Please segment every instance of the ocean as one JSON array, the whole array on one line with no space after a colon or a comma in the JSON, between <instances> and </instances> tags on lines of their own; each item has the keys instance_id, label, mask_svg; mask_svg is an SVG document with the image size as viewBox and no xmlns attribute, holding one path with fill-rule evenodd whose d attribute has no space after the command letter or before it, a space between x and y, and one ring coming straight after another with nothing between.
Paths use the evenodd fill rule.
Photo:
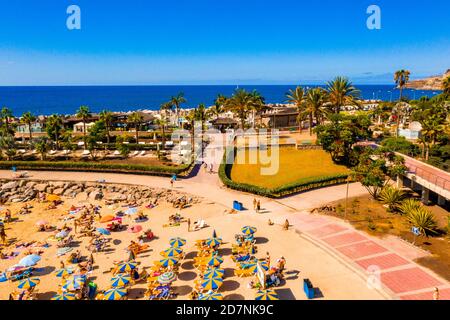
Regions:
<instances>
[{"instance_id":1,"label":"ocean","mask_svg":"<svg viewBox=\"0 0 450 320\"><path fill-rule=\"evenodd\" d=\"M193 86L183 85L174 85L158 86L63 86L21 87L0 87L0 107L6 106L13 110L14 116L20 116L23 112L30 111L37 115L64 114L74 114L81 105L86 105L90 107L91 112L99 112L105 109L113 111L148 110L157 110L161 104L169 100L171 96L177 95L180 91L184 93L187 103L182 106L186 108L192 108L203 102L207 106L212 105L218 94L231 95L237 86L229 85L197 85ZM243 85L238 87L248 90L256 90L265 97L267 103L286 103L286 92L290 89L295 88L295 85ZM396 100L399 96L399 90L395 89L393 85L356 85L364 99L380 99L385 101ZM420 91L406 89L403 94L411 99L423 96L431 97L441 92L438 91ZM316 87L316 85L305 85L302 87Z\"/></svg>"}]
</instances>

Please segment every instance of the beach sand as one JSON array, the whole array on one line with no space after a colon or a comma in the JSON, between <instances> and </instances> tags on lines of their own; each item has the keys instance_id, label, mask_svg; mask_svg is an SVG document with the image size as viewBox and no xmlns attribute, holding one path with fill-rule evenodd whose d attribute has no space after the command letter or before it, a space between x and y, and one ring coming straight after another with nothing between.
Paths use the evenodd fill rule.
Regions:
<instances>
[{"instance_id":1,"label":"beach sand","mask_svg":"<svg viewBox=\"0 0 450 320\"><path fill-rule=\"evenodd\" d=\"M233 214L226 214L226 207L202 199L201 202L183 210L174 209L171 204L163 202L154 209L140 208L150 218L142 224L143 230L151 228L157 238L148 243L151 249L137 256L141 267L150 267L155 260L161 259L160 252L169 247L169 239L176 236L187 239L187 244L183 247L186 257L181 264L179 277L173 284L179 299L186 299L192 290L197 273L192 260L196 253L195 240L211 237L214 229L224 241L219 253L224 259L222 266L225 270L224 284L219 291L223 294L225 299L254 299L256 289L249 289L247 285L253 277L240 279L232 274L236 264L231 260L231 247L235 236L245 224L257 227L256 237L258 252L255 257L264 258L269 251L273 266L279 257L284 256L286 260L286 282L275 288L281 299L306 299L303 289L303 279L308 277L316 288L320 289L321 299L385 299L386 295L367 287L365 280L334 257L291 230L283 231L280 225L269 226L264 219L252 212ZM17 215L18 208L23 204L4 205L3 208L10 208L14 217L19 217L18 221L6 225L7 237L16 241L44 241L53 233L49 232L37 232L36 221L45 220L60 227L65 223L59 220L66 215L71 205L82 205L87 203L80 203L73 199L64 199L64 203L54 210L45 210L45 204L34 201L29 202L33 207L31 214ZM131 240L136 240L138 234L122 231L113 233L108 237L112 238L107 252L93 253L95 268L89 276L98 286L98 290L108 289L111 276L108 272L113 265L113 261L128 259L128 254L125 250ZM54 271L58 269L61 260L66 260L66 256L56 257L56 242L48 242L52 245L44 250L41 261L35 267L39 269L34 274L42 280L37 288L39 299L50 299L56 292L62 279L56 277ZM194 232L188 232L186 222L176 227L163 227L168 221L168 216L178 212L193 222L203 218L210 227ZM141 282L131 286L129 299L143 299L147 283ZM11 291L17 288L18 282L0 282L0 299L7 299ZM76 238L75 247L85 256L91 254L86 248L88 238ZM0 272L18 262L24 256L22 252L14 259L0 260ZM119 210L105 205L103 201L89 201L93 204L102 206L101 215L112 214ZM124 223L130 225L136 224L126 216ZM95 222L96 227L105 227L106 223ZM16 251L12 245L4 251ZM73 222L67 224L72 227Z\"/></svg>"}]
</instances>

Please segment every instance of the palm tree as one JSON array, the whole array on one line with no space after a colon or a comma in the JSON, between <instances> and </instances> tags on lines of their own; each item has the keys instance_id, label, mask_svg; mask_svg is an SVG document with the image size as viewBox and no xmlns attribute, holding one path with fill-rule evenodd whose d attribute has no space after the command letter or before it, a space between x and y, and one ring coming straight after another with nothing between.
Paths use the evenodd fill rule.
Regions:
<instances>
[{"instance_id":1,"label":"palm tree","mask_svg":"<svg viewBox=\"0 0 450 320\"><path fill-rule=\"evenodd\" d=\"M403 97L403 89L408 82L409 82L410 76L410 71L402 69L397 71L396 71L394 75L394 80L400 90L400 94L399 99L401 101Z\"/></svg>"},{"instance_id":2,"label":"palm tree","mask_svg":"<svg viewBox=\"0 0 450 320\"><path fill-rule=\"evenodd\" d=\"M255 91L250 93L243 89L236 89L232 96L228 99L226 101L224 106L226 110L233 112L240 120L241 124L241 128L244 129L246 120L249 114L249 113L262 107L263 103L262 97Z\"/></svg>"},{"instance_id":3,"label":"palm tree","mask_svg":"<svg viewBox=\"0 0 450 320\"><path fill-rule=\"evenodd\" d=\"M110 133L113 121L113 113L107 110L104 110L100 112L100 120L101 120L105 123L107 139L107 143L110 144Z\"/></svg>"},{"instance_id":4,"label":"palm tree","mask_svg":"<svg viewBox=\"0 0 450 320\"><path fill-rule=\"evenodd\" d=\"M298 119L299 125L299 130L301 134L302 130L302 119L300 115L303 113L304 109L305 96L305 92L303 88L301 86L297 86L295 90L289 89L289 91L286 95L288 104L289 103L291 103L295 105L297 109L299 115Z\"/></svg>"},{"instance_id":5,"label":"palm tree","mask_svg":"<svg viewBox=\"0 0 450 320\"><path fill-rule=\"evenodd\" d=\"M443 81L443 91L445 95L449 96L450 94L450 76L447 76Z\"/></svg>"},{"instance_id":6,"label":"palm tree","mask_svg":"<svg viewBox=\"0 0 450 320\"><path fill-rule=\"evenodd\" d=\"M45 161L46 154L49 148L49 145L46 137L41 137L35 142L34 146L35 150L40 154L42 162L44 159Z\"/></svg>"},{"instance_id":7,"label":"palm tree","mask_svg":"<svg viewBox=\"0 0 450 320\"><path fill-rule=\"evenodd\" d=\"M195 129L196 113L196 109L192 109L186 116L186 120L190 123L190 129L191 145L191 149L192 155L194 154L195 150Z\"/></svg>"},{"instance_id":8,"label":"palm tree","mask_svg":"<svg viewBox=\"0 0 450 320\"><path fill-rule=\"evenodd\" d=\"M315 88L307 91L306 96L303 103L303 109L299 116L301 120L304 116L308 117L309 121L309 133L312 137L313 123L314 118L318 124L322 123L324 116L325 118L326 112L324 106L327 101L327 95L325 90L321 88Z\"/></svg>"},{"instance_id":9,"label":"palm tree","mask_svg":"<svg viewBox=\"0 0 450 320\"><path fill-rule=\"evenodd\" d=\"M339 114L343 106L351 105L352 106L359 106L360 91L354 87L348 79L344 77L337 77L332 81L327 83L328 99L335 113Z\"/></svg>"},{"instance_id":10,"label":"palm tree","mask_svg":"<svg viewBox=\"0 0 450 320\"><path fill-rule=\"evenodd\" d=\"M204 125L208 118L208 113L205 104L202 103L198 105L198 106L195 110L195 120L200 121L201 123L201 125L202 135L204 131Z\"/></svg>"},{"instance_id":11,"label":"palm tree","mask_svg":"<svg viewBox=\"0 0 450 320\"><path fill-rule=\"evenodd\" d=\"M224 105L226 102L227 98L223 95L219 94L217 98L215 99L214 104L208 111L210 116L215 118L216 120L224 111Z\"/></svg>"},{"instance_id":12,"label":"palm tree","mask_svg":"<svg viewBox=\"0 0 450 320\"><path fill-rule=\"evenodd\" d=\"M135 136L136 144L140 143L139 142L139 131L143 121L143 116L141 113L137 112L134 112L130 114L127 119L127 122L134 125L135 129Z\"/></svg>"},{"instance_id":13,"label":"palm tree","mask_svg":"<svg viewBox=\"0 0 450 320\"><path fill-rule=\"evenodd\" d=\"M1 119L5 126L5 130L8 135L10 132L9 119L13 117L12 111L7 107L3 107L0 112Z\"/></svg>"},{"instance_id":14,"label":"palm tree","mask_svg":"<svg viewBox=\"0 0 450 320\"><path fill-rule=\"evenodd\" d=\"M61 117L58 115L54 114L47 118L46 123L46 130L47 134L51 140L52 139L55 143L56 147L57 150L59 147L59 142L61 131L63 127L63 123Z\"/></svg>"},{"instance_id":15,"label":"palm tree","mask_svg":"<svg viewBox=\"0 0 450 320\"><path fill-rule=\"evenodd\" d=\"M429 117L421 121L422 128L421 132L423 136L427 141L426 153L425 158L426 162L429 158L429 150L436 144L438 136L446 130L446 127L442 120L439 116L435 114L431 114Z\"/></svg>"},{"instance_id":16,"label":"palm tree","mask_svg":"<svg viewBox=\"0 0 450 320\"><path fill-rule=\"evenodd\" d=\"M156 122L160 128L162 135L162 148L164 151L165 147L166 137L165 131L165 128L168 123L165 117L160 118L162 119L157 119Z\"/></svg>"},{"instance_id":17,"label":"palm tree","mask_svg":"<svg viewBox=\"0 0 450 320\"><path fill-rule=\"evenodd\" d=\"M32 139L33 139L32 132L32 124L36 121L36 117L30 112L24 112L21 119L22 123L26 124L28 128L29 132L29 145L31 149Z\"/></svg>"},{"instance_id":18,"label":"palm tree","mask_svg":"<svg viewBox=\"0 0 450 320\"><path fill-rule=\"evenodd\" d=\"M184 96L184 93L180 92L177 96L173 96L170 101L173 106L175 107L176 111L176 115L177 127L179 124L179 115L180 105L187 102L187 101Z\"/></svg>"},{"instance_id":19,"label":"palm tree","mask_svg":"<svg viewBox=\"0 0 450 320\"><path fill-rule=\"evenodd\" d=\"M86 125L87 121L91 116L88 106L80 106L80 107L77 112L76 117L80 119L82 119L81 120L83 124L83 135L84 145L84 149L86 149L87 139L87 134Z\"/></svg>"}]
</instances>

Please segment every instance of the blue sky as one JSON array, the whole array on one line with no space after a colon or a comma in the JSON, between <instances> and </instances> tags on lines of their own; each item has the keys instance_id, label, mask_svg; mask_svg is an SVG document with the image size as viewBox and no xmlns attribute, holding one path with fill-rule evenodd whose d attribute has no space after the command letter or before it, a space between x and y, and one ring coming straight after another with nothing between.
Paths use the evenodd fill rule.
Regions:
<instances>
[{"instance_id":1,"label":"blue sky","mask_svg":"<svg viewBox=\"0 0 450 320\"><path fill-rule=\"evenodd\" d=\"M263 0L229 0L223 1L201 0L174 0L170 1L138 0L119 1L93 0L24 0L11 2L3 1L0 5L0 85L176 84L238 84L317 83L342 74L359 83L389 83L395 69L406 68L416 77L441 73L450 67L450 28L448 24L450 8L449 0L420 1L416 0L343 0L339 1ZM66 9L71 3L81 7L82 30L70 31L66 28ZM378 4L382 11L382 29L375 31L366 28L366 8L372 4Z\"/></svg>"}]
</instances>

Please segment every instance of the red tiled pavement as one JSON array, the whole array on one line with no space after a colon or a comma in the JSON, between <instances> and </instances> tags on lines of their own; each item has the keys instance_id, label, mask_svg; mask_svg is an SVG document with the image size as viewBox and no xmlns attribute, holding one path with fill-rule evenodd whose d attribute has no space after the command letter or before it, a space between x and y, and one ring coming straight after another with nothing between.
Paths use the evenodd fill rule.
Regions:
<instances>
[{"instance_id":1,"label":"red tiled pavement","mask_svg":"<svg viewBox=\"0 0 450 320\"><path fill-rule=\"evenodd\" d=\"M366 241L368 242L363 242L355 244L353 244L343 247L336 249L340 252L351 259L356 259L380 253L387 252L387 250L383 247L379 245L372 241Z\"/></svg>"},{"instance_id":2,"label":"red tiled pavement","mask_svg":"<svg viewBox=\"0 0 450 320\"><path fill-rule=\"evenodd\" d=\"M400 266L409 264L409 262L396 254L392 253L384 255L370 258L356 261L356 263L360 265L362 268L366 269L370 266L374 265L379 267L381 270Z\"/></svg>"},{"instance_id":3,"label":"red tiled pavement","mask_svg":"<svg viewBox=\"0 0 450 320\"><path fill-rule=\"evenodd\" d=\"M324 241L331 246L336 247L344 245L362 241L366 240L367 238L358 233L354 232L350 232L352 233L341 234L343 235L338 235L322 239Z\"/></svg>"},{"instance_id":4,"label":"red tiled pavement","mask_svg":"<svg viewBox=\"0 0 450 320\"><path fill-rule=\"evenodd\" d=\"M441 285L442 283L427 273L416 267L412 268L381 273L381 282L395 293L400 293L418 290Z\"/></svg>"},{"instance_id":5,"label":"red tiled pavement","mask_svg":"<svg viewBox=\"0 0 450 320\"><path fill-rule=\"evenodd\" d=\"M434 290L432 290L427 292L414 294L410 294L404 295L400 297L402 300L432 300L433 296ZM443 289L439 290L439 300L450 300L450 288L446 288L448 289Z\"/></svg>"},{"instance_id":6,"label":"red tiled pavement","mask_svg":"<svg viewBox=\"0 0 450 320\"><path fill-rule=\"evenodd\" d=\"M311 230L308 232L314 236L319 237L319 238L337 233L348 229L338 224L328 224L328 225L312 230Z\"/></svg>"}]
</instances>

